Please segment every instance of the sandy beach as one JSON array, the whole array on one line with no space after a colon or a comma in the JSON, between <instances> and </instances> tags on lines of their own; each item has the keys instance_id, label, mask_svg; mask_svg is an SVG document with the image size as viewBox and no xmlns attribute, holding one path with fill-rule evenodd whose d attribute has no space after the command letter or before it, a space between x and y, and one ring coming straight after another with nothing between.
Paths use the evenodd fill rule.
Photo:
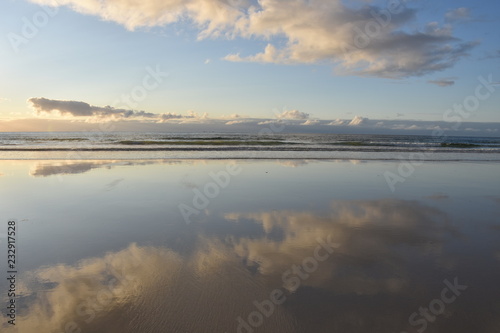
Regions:
<instances>
[{"instance_id":1,"label":"sandy beach","mask_svg":"<svg viewBox=\"0 0 500 333\"><path fill-rule=\"evenodd\" d=\"M500 328L498 300L500 271L500 225L497 218L500 208L498 165L494 162L426 162L392 192L383 175L398 169L397 161L260 160L96 160L74 161L40 160L2 160L0 164L0 186L3 215L16 221L17 279L16 326L27 332L329 332L335 330L346 332L494 332ZM10 283L3 278L0 286L3 296ZM1 331L14 332L16 328L4 323ZM6 246L7 239L3 236L0 246ZM9 320L3 312L2 324Z\"/></svg>"}]
</instances>

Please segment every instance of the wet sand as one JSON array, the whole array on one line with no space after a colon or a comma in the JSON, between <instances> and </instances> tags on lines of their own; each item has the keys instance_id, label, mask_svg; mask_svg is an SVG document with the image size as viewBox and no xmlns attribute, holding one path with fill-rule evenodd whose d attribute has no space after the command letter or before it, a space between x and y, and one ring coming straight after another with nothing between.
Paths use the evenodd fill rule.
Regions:
<instances>
[{"instance_id":1,"label":"wet sand","mask_svg":"<svg viewBox=\"0 0 500 333\"><path fill-rule=\"evenodd\" d=\"M0 237L7 233L7 220L16 220L17 226L16 326L10 325L3 305L1 332L151 332L458 332L500 332L500 261L500 182L497 162L424 162L391 187L387 181L387 172L399 175L400 161L294 160L96 160L76 161L38 160L16 161L2 160L0 164L0 192L3 219ZM1 300L8 305L8 280L2 277L0 284ZM3 275L7 275L5 254L0 260ZM7 238L1 237L0 247L7 247Z\"/></svg>"}]
</instances>

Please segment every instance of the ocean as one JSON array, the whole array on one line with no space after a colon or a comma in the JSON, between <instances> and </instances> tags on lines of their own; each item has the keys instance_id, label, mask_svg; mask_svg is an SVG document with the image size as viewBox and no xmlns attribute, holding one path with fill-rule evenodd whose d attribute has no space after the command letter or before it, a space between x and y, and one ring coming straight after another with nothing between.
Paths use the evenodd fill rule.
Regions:
<instances>
[{"instance_id":1,"label":"ocean","mask_svg":"<svg viewBox=\"0 0 500 333\"><path fill-rule=\"evenodd\" d=\"M23 133L0 133L0 159L146 159L167 158L224 159L245 158L260 159L275 158L279 159L302 158L325 159L360 159L393 160L404 158L432 161L448 160L459 161L500 161L500 137L428 136L400 135L318 134L264 134L208 133L179 133L95 132L27 132Z\"/></svg>"}]
</instances>

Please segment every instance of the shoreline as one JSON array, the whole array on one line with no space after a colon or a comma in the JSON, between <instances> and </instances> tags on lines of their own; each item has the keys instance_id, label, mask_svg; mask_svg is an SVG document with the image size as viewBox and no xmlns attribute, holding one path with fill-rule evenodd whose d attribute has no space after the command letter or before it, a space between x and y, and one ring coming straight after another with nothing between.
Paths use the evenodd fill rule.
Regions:
<instances>
[{"instance_id":1,"label":"shoreline","mask_svg":"<svg viewBox=\"0 0 500 333\"><path fill-rule=\"evenodd\" d=\"M172 152L166 151L76 151L13 151L0 153L0 160L62 160L66 161L89 160L349 160L372 161L405 161L426 162L500 162L500 153L466 153L418 152L361 152L351 151L333 152L329 151L325 152L317 151L313 152L279 151L234 151L230 152L224 151L176 151Z\"/></svg>"}]
</instances>

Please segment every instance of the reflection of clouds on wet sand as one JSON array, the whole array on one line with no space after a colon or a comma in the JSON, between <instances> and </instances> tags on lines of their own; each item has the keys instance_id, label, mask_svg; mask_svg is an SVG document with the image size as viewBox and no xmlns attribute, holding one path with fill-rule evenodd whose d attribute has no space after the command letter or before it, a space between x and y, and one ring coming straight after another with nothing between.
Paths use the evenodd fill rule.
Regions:
<instances>
[{"instance_id":1,"label":"reflection of clouds on wet sand","mask_svg":"<svg viewBox=\"0 0 500 333\"><path fill-rule=\"evenodd\" d=\"M127 333L132 332L236 332L238 316L246 317L256 309L253 302L269 299L270 291L276 288L284 289L287 299L255 332L287 333L292 332L389 332L414 331L408 324L408 315L440 294L435 294L431 284L439 284L443 279L455 277L454 254L448 252L445 244L457 234L442 211L415 201L393 200L374 200L370 201L336 201L323 211L303 211L281 210L250 213L229 213L217 220L220 225L199 225L184 229L191 238L181 237L180 241L188 247L172 251L174 240L164 242L171 248L131 245L121 251L82 261L74 265L56 265L25 274L20 302L23 306L17 317L19 327L28 332L64 332L64 326L71 322L85 332ZM301 287L294 292L286 291L282 276L293 265L300 265L306 257L311 257L319 239L328 239L338 245L332 255L318 264L318 268L301 282ZM436 321L427 332L461 332L461 317L456 315L457 310L478 317L473 306L461 300L446 309L447 320ZM492 317L485 317L480 326L496 325Z\"/></svg>"},{"instance_id":2,"label":"reflection of clouds on wet sand","mask_svg":"<svg viewBox=\"0 0 500 333\"><path fill-rule=\"evenodd\" d=\"M375 294L381 292L397 292L408 285L405 263L394 248L407 247L425 256L441 252L442 239L447 230L446 216L436 209L411 202L396 200L381 200L379 201L362 201L334 202L327 214L319 215L311 212L278 211L244 214L232 213L225 216L229 220L243 223L253 221L261 225L267 235L260 238L231 238L236 252L248 262L258 266L258 271L263 275L278 280L281 273L295 263L301 263L305 256L311 255L312 251L317 244L317 239L331 236L332 241L340 245L331 260L324 264L304 283L306 285L328 289L338 293ZM273 239L272 234L280 234L279 240ZM375 266L379 274L371 274Z\"/></svg>"},{"instance_id":3,"label":"reflection of clouds on wet sand","mask_svg":"<svg viewBox=\"0 0 500 333\"><path fill-rule=\"evenodd\" d=\"M169 249L154 247L140 247L134 244L121 251L82 261L75 266L59 265L43 268L29 274L31 283L23 286L23 299L28 303L18 315L16 327L21 327L24 332L61 332L68 325L80 328L82 332L104 332L108 333L137 332L217 332L234 331L237 325L236 318L252 310L253 300L266 298L269 292L254 281L248 271L242 268L234 255L224 251L220 244L201 240L198 249L190 257L183 257ZM280 307L262 328L269 332L293 332L292 321Z\"/></svg>"},{"instance_id":4,"label":"reflection of clouds on wet sand","mask_svg":"<svg viewBox=\"0 0 500 333\"><path fill-rule=\"evenodd\" d=\"M77 174L84 173L93 169L100 168L111 168L113 162L105 161L95 162L97 161L87 161L83 162L49 162L51 163L44 162L35 164L30 171L30 175L36 177L45 177L53 175L72 174Z\"/></svg>"},{"instance_id":5,"label":"reflection of clouds on wet sand","mask_svg":"<svg viewBox=\"0 0 500 333\"><path fill-rule=\"evenodd\" d=\"M340 159L316 160L300 159L296 159L294 160L277 160L276 163L282 166L286 167L290 167L294 168L308 165L314 163L328 162L331 163L350 163L355 165L363 163L366 163L366 161L360 160L352 160Z\"/></svg>"},{"instance_id":6,"label":"reflection of clouds on wet sand","mask_svg":"<svg viewBox=\"0 0 500 333\"><path fill-rule=\"evenodd\" d=\"M65 175L86 173L95 169L110 169L121 166L135 166L159 164L170 165L177 165L181 164L192 165L198 164L205 165L212 163L218 163L218 160L182 160L162 159L160 160L97 160L65 161L46 161L36 162L32 167L29 174L35 177L44 177L56 175ZM277 160L276 163L282 166L295 168L305 166L314 163L326 162L324 161L296 159L298 160ZM366 162L357 160L327 160L328 162L360 164ZM234 160L226 160L225 163L234 163ZM4 175L0 172L0 176Z\"/></svg>"},{"instance_id":7,"label":"reflection of clouds on wet sand","mask_svg":"<svg viewBox=\"0 0 500 333\"><path fill-rule=\"evenodd\" d=\"M125 161L89 160L90 161L52 162L48 161L38 162L31 168L30 175L36 177L45 177L54 175L75 174L85 173L94 169L104 168L109 169L120 166L133 166L159 164L179 164L183 163L192 165L193 161L169 160L159 160L137 161Z\"/></svg>"},{"instance_id":8,"label":"reflection of clouds on wet sand","mask_svg":"<svg viewBox=\"0 0 500 333\"><path fill-rule=\"evenodd\" d=\"M291 167L293 168L308 165L308 164L313 161L307 160L278 160L277 163L285 167Z\"/></svg>"},{"instance_id":9,"label":"reflection of clouds on wet sand","mask_svg":"<svg viewBox=\"0 0 500 333\"><path fill-rule=\"evenodd\" d=\"M444 278L457 275L458 265L471 265L470 261L465 262L461 256L449 251L446 244L460 235L442 211L415 201L393 200L376 200L372 201L335 201L325 213L306 211L273 211L253 213L232 213L224 216L235 225L257 224L261 226L264 235L250 237L232 236L226 237L237 255L241 256L246 264L258 272L264 284L283 285L283 273L293 265L300 265L307 256L311 256L319 238L324 239L329 236L338 246L326 261L318 263L317 269L302 281L301 288L289 296L288 308L300 325L299 332L386 332L417 331L409 324L408 317L421 306L426 305L437 296L433 290L433 284L442 282ZM457 317L456 313L465 312L474 317L483 317L480 327L495 325L493 316L483 316L479 306L463 301L446 308L446 316L453 319L436 322L429 326L428 332L469 332L466 324L477 323L464 317ZM490 291L483 298L491 297Z\"/></svg>"}]
</instances>

